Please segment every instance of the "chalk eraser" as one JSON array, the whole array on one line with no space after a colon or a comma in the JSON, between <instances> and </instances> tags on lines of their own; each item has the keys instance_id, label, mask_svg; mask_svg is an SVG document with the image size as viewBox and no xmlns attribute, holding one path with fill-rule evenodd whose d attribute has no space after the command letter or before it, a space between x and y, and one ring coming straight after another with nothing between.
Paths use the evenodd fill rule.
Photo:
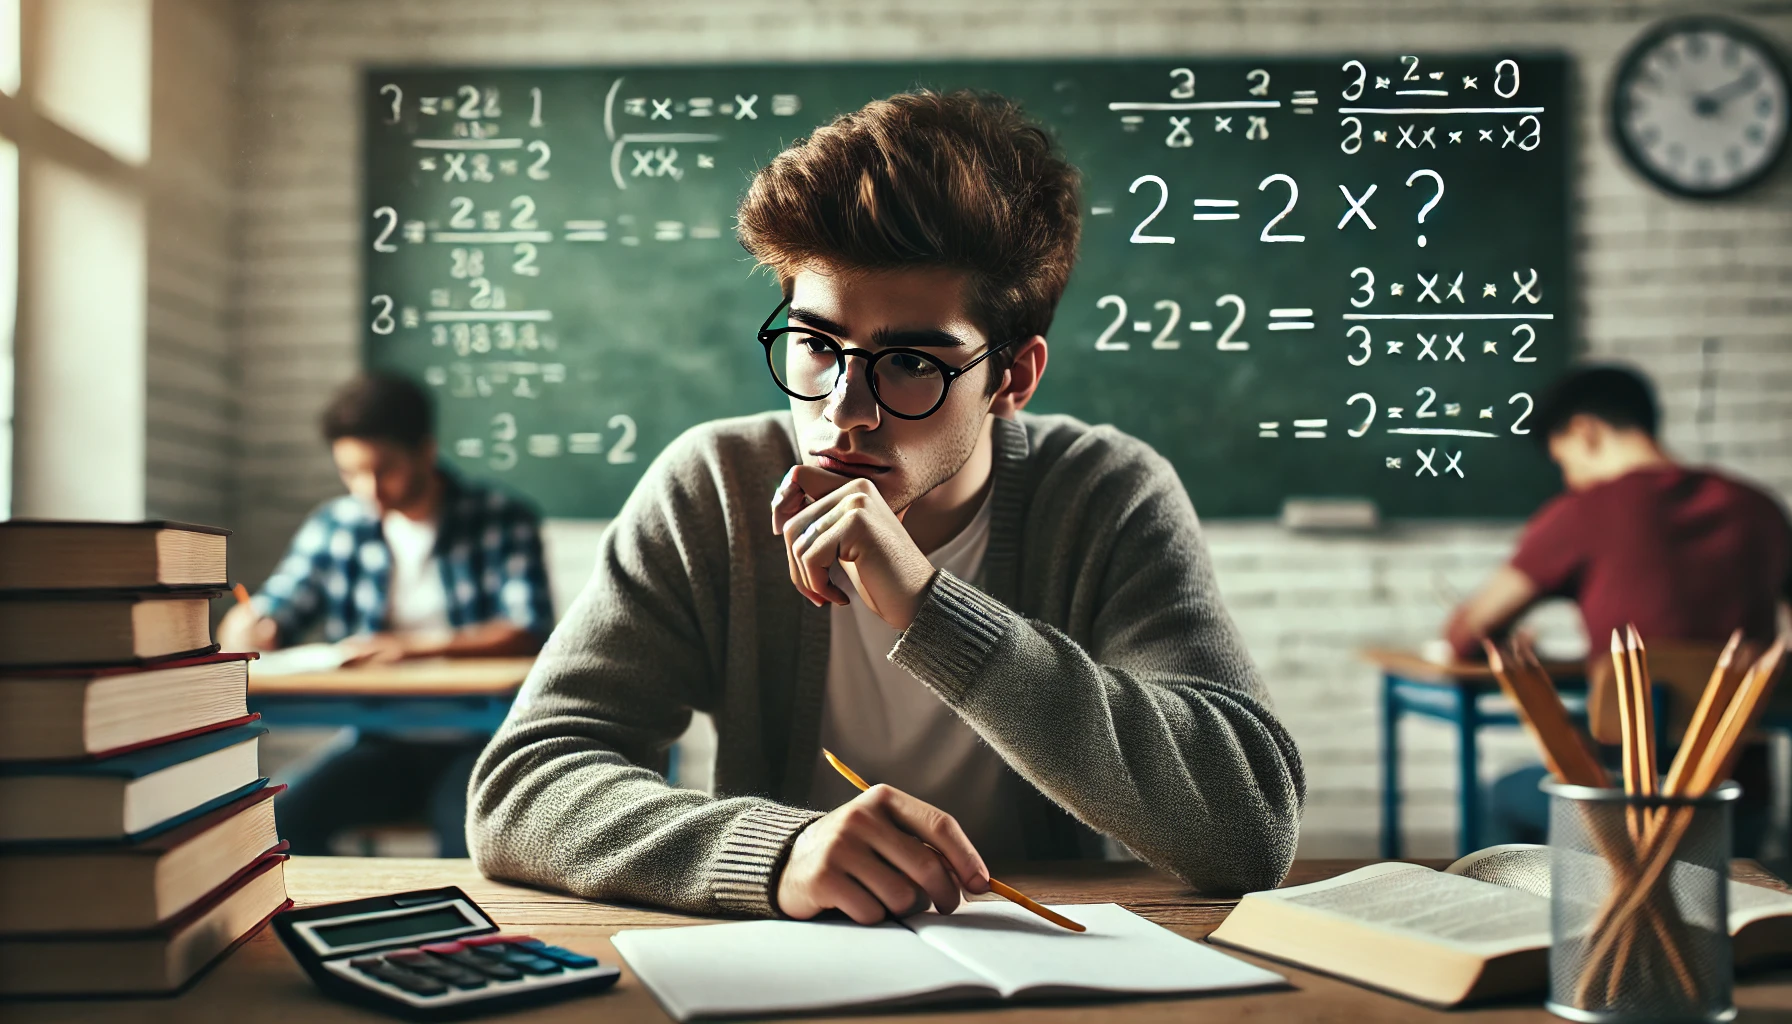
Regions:
<instances>
[{"instance_id":1,"label":"chalk eraser","mask_svg":"<svg viewBox=\"0 0 1792 1024\"><path fill-rule=\"evenodd\" d=\"M1376 530L1379 526L1378 506L1372 500L1358 498L1292 498L1284 500L1280 522L1283 527L1292 530L1350 532Z\"/></svg>"}]
</instances>

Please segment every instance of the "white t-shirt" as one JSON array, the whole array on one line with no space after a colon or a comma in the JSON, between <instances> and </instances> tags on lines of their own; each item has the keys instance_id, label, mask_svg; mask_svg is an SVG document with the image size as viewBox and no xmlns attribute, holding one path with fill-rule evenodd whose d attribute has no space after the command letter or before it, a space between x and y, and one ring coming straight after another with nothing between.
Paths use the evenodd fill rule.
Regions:
<instances>
[{"instance_id":1,"label":"white t-shirt","mask_svg":"<svg viewBox=\"0 0 1792 1024\"><path fill-rule=\"evenodd\" d=\"M448 600L439 564L434 552L438 529L434 519L416 521L397 511L390 511L382 517L382 532L392 558L388 599L388 631L409 633L445 633L451 630L448 614Z\"/></svg>"},{"instance_id":2,"label":"white t-shirt","mask_svg":"<svg viewBox=\"0 0 1792 1024\"><path fill-rule=\"evenodd\" d=\"M1025 784L990 746L925 684L886 658L900 635L866 606L844 571L835 565L829 577L849 598L849 605L831 607L831 636L820 742L870 783L888 783L953 815L985 861L1024 859L1018 798ZM991 511L987 497L974 519L961 533L927 556L931 564L972 582L978 577L988 541ZM835 807L858 794L818 753L810 797L810 805L820 810Z\"/></svg>"}]
</instances>

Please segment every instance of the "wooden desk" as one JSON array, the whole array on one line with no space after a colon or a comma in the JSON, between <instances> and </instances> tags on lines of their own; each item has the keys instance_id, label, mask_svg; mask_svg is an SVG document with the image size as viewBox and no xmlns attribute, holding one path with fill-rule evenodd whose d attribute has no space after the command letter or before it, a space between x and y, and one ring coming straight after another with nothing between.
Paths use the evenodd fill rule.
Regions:
<instances>
[{"instance_id":1,"label":"wooden desk","mask_svg":"<svg viewBox=\"0 0 1792 1024\"><path fill-rule=\"evenodd\" d=\"M1294 989L1199 998L1063 1004L1029 1003L937 1013L913 1012L840 1018L860 1024L873 1020L899 1023L1006 1021L1100 1022L1275 1021L1279 1022L1408 1021L1553 1022L1539 1003L1444 1012L1274 962L1245 956L1288 977ZM612 963L621 963L609 939L619 929L700 923L703 919L623 905L592 903L481 879L468 861L296 858L288 864L288 888L300 906L449 884L460 885L506 929L526 932ZM264 931L175 1000L4 1004L4 1016L12 1024L47 1022L165 1022L169 1024L235 1024L240 1021L287 1022L390 1021L385 1017L327 999L308 980L270 931ZM1169 877L1136 863L1086 863L997 866L997 875L1044 902L1116 902L1187 937L1202 938L1224 918L1233 901L1198 898ZM621 1024L667 1021L663 1011L623 963L624 975L611 992L506 1016L503 1020ZM1792 970L1750 978L1736 990L1743 1021L1792 1020ZM1318 881L1367 862L1334 860L1297 862L1288 884ZM1742 864L1745 874L1762 874L1756 866Z\"/></svg>"},{"instance_id":2,"label":"wooden desk","mask_svg":"<svg viewBox=\"0 0 1792 1024\"><path fill-rule=\"evenodd\" d=\"M1449 663L1434 662L1407 651L1370 648L1359 653L1382 671L1382 795L1381 854L1388 859L1402 856L1400 825L1400 721L1409 714L1445 721L1455 726L1457 737L1458 806L1458 853L1462 855L1481 849L1482 795L1479 780L1478 731L1487 726L1517 726L1519 720L1502 697L1495 673L1484 663L1454 661ZM1549 662L1543 666L1560 686L1570 712L1585 716L1585 666L1580 662ZM1483 698L1492 699L1497 706L1482 708Z\"/></svg>"},{"instance_id":3,"label":"wooden desk","mask_svg":"<svg viewBox=\"0 0 1792 1024\"><path fill-rule=\"evenodd\" d=\"M517 691L535 661L531 657L514 658L435 658L279 676L258 676L251 662L248 696L250 711L260 712L269 726L346 726L373 732L452 729L488 735L501 723Z\"/></svg>"}]
</instances>

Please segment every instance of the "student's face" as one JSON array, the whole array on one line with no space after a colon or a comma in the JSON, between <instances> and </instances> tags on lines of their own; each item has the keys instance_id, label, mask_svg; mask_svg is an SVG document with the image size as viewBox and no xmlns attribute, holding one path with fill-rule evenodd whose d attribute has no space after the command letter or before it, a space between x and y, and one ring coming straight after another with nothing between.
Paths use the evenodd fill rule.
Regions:
<instances>
[{"instance_id":1,"label":"student's face","mask_svg":"<svg viewBox=\"0 0 1792 1024\"><path fill-rule=\"evenodd\" d=\"M415 449L387 440L350 438L341 438L332 443L332 456L344 485L354 497L381 516L391 510L405 510L413 506L428 490L430 475L434 471L435 443L429 439Z\"/></svg>"},{"instance_id":2,"label":"student's face","mask_svg":"<svg viewBox=\"0 0 1792 1024\"><path fill-rule=\"evenodd\" d=\"M790 400L804 462L838 474L868 477L896 512L959 472L973 452L990 406L988 361L950 384L943 404L925 419L909 420L893 416L876 404L868 384L866 360L848 356L847 369L828 398L816 401ZM928 269L849 274L803 270L795 276L788 322L827 333L849 348L909 347L924 350L955 366L964 366L984 352L990 342L965 311L965 276L947 270Z\"/></svg>"}]
</instances>

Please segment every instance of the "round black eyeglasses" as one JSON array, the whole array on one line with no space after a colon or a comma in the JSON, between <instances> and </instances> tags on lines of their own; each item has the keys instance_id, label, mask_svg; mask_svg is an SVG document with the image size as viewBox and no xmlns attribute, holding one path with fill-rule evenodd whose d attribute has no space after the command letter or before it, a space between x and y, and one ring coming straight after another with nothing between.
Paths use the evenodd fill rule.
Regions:
<instances>
[{"instance_id":1,"label":"round black eyeglasses","mask_svg":"<svg viewBox=\"0 0 1792 1024\"><path fill-rule=\"evenodd\" d=\"M801 401L820 401L829 397L846 370L846 358L852 356L866 359L872 395L881 408L900 419L917 420L928 417L944 403L950 384L1011 342L995 344L963 367L955 367L929 353L911 348L887 348L876 351L845 347L838 339L812 328L798 326L770 327L791 301L786 297L765 321L757 336L766 351L767 364L778 387L788 395Z\"/></svg>"}]
</instances>

